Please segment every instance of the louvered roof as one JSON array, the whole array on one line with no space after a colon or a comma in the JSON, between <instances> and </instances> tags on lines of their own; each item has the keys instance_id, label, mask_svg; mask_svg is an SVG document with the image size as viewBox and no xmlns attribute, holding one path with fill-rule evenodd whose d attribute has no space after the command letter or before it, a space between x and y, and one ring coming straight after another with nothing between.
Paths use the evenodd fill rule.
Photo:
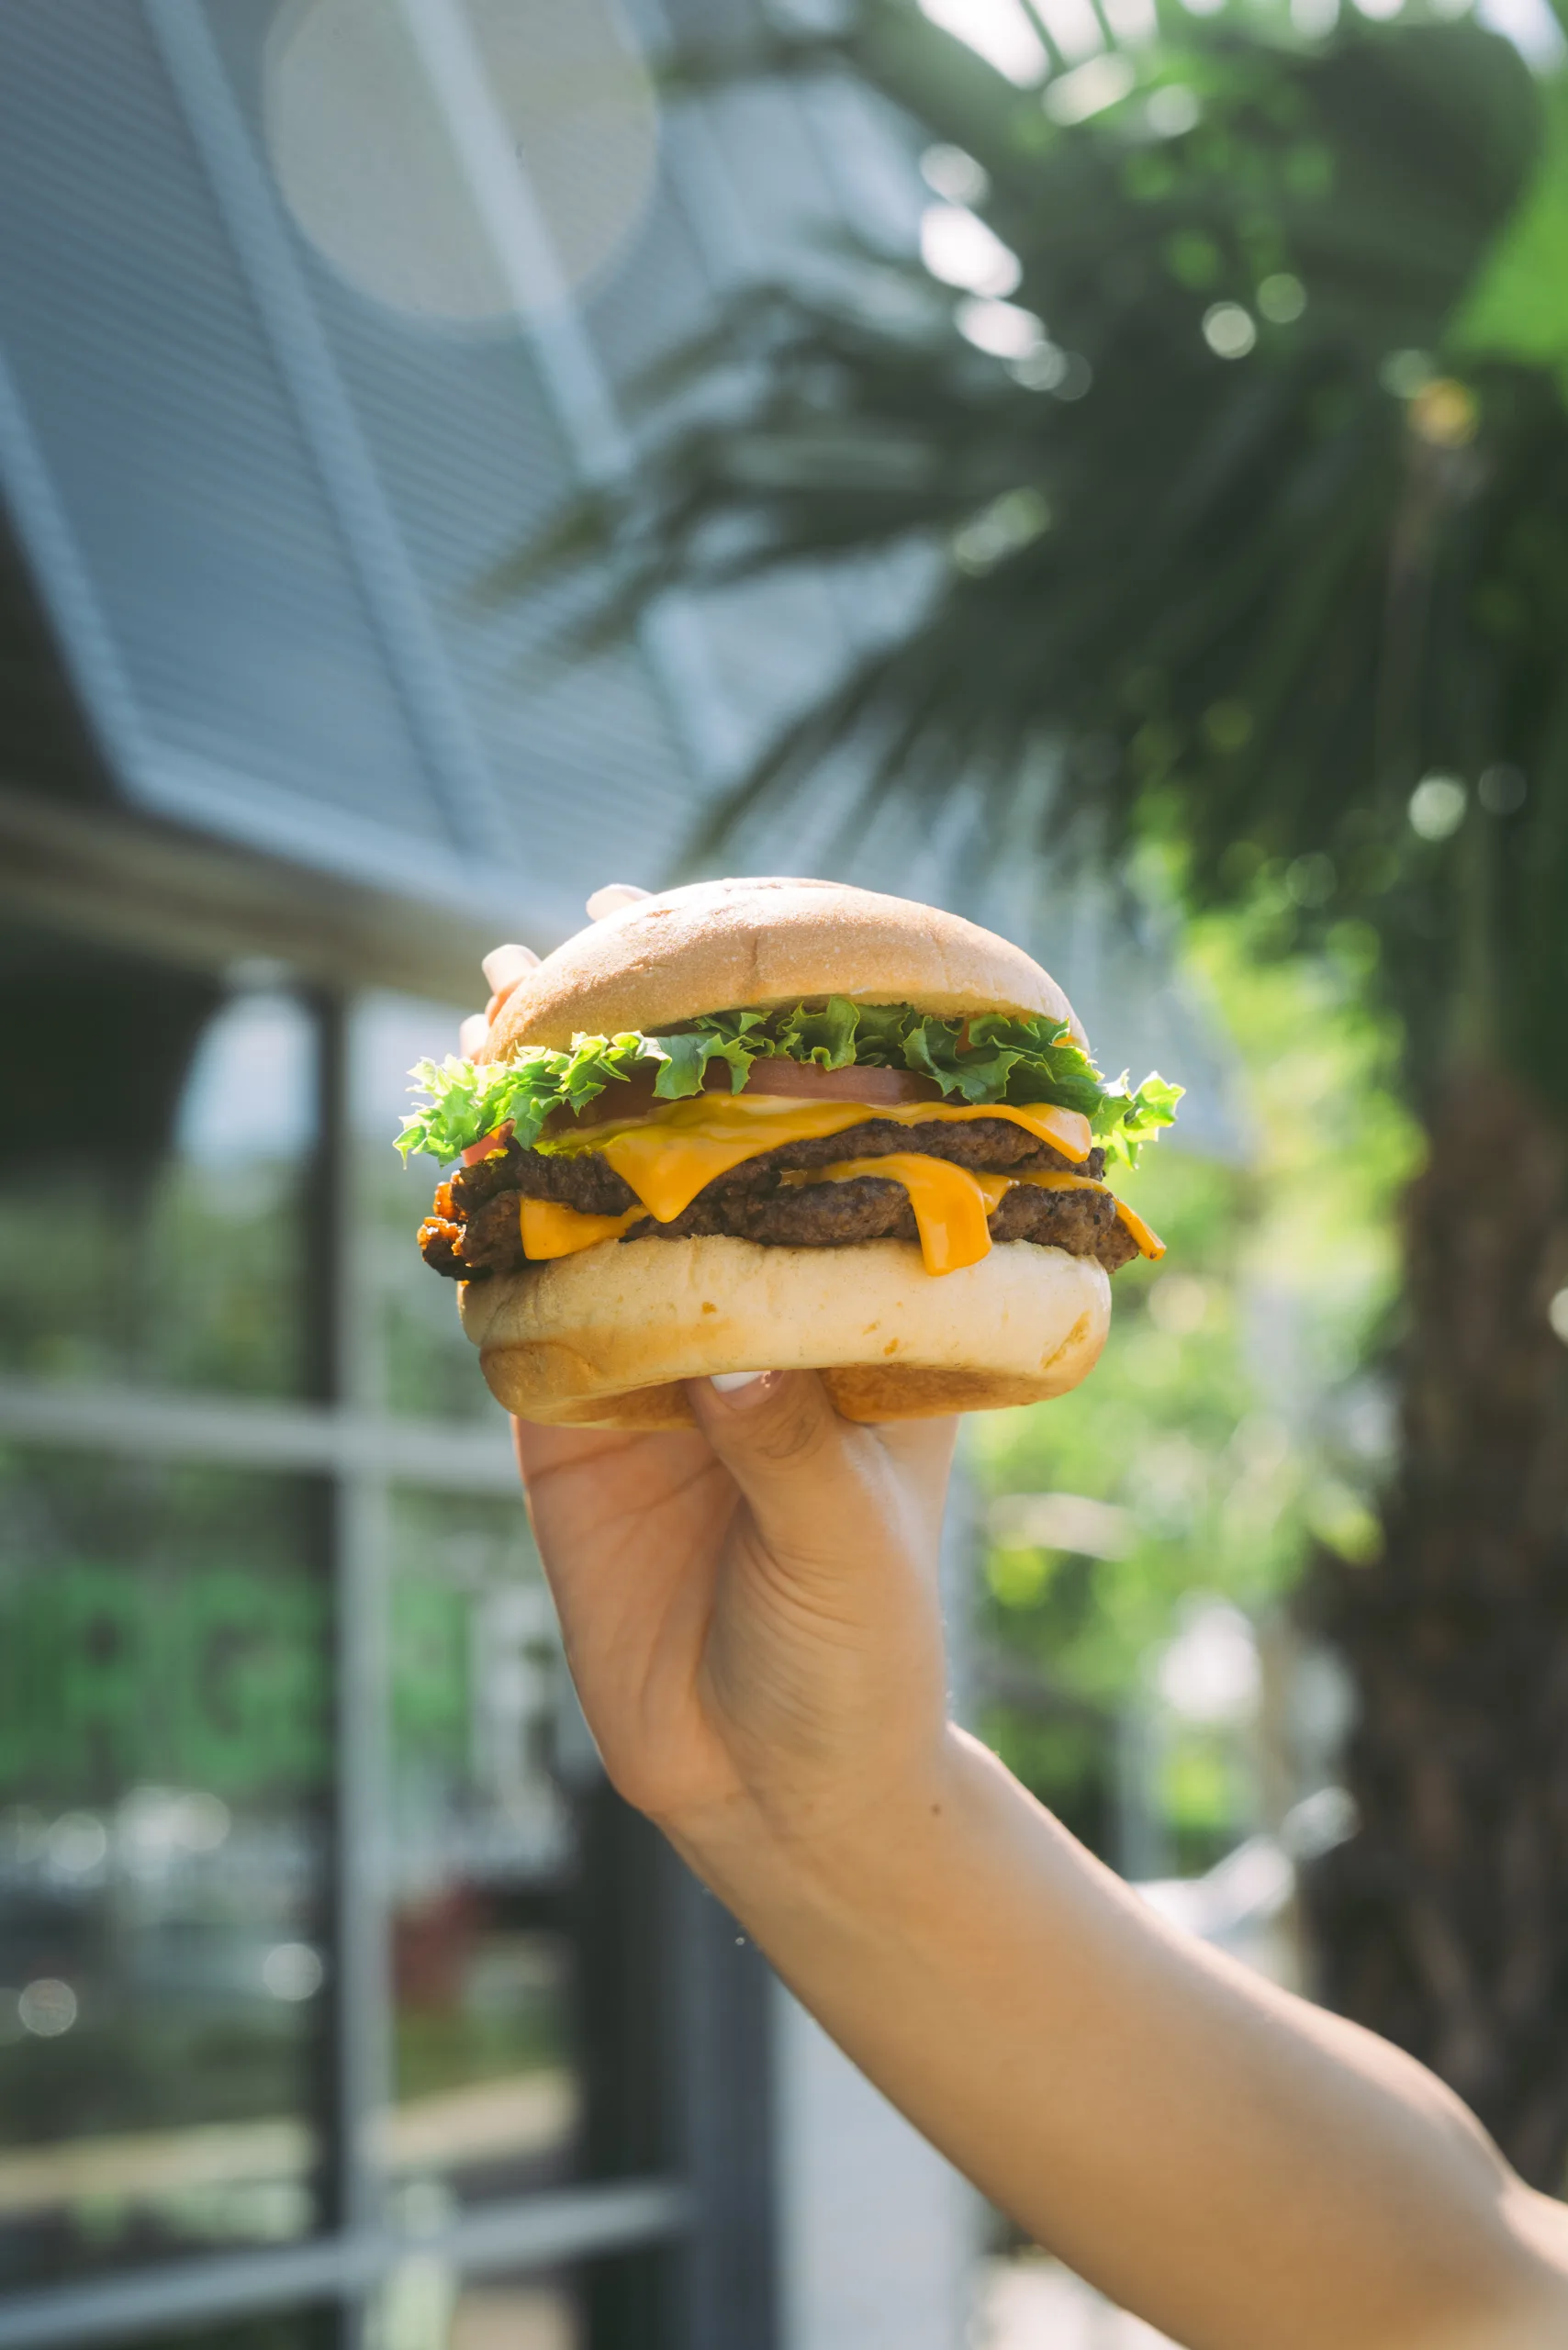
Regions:
<instances>
[{"instance_id":1,"label":"louvered roof","mask_svg":"<svg viewBox=\"0 0 1568 2350\"><path fill-rule=\"evenodd\" d=\"M583 482L634 462L619 396L649 362L699 328L726 286L784 267L828 266L833 229L847 216L913 232L919 200L906 162L846 90L745 87L664 114L657 173L634 235L570 304L473 331L398 309L336 273L291 218L268 153L263 84L268 39L293 19L279 0L57 0L0 12L0 478L13 532L98 755L95 768L61 693L18 645L32 623L14 581L11 676L0 672L5 785L114 793L149 815L330 882L400 903L547 946L579 925L586 893L607 878L668 879L704 800L845 655L879 586L772 580L586 662L559 657L565 587L500 602L481 591L497 561L533 536ZM1063 979L1105 1056L1193 1068L1193 1016L1170 987L1168 942L1078 890L1052 895L1026 858L967 872L946 841L912 842L892 825L845 876L948 903L1021 939ZM636 0L644 35L705 39L746 16L748 0ZM744 844L752 869L812 869L814 818L836 792L830 772L788 827ZM383 0L387 14L438 39L455 0ZM1220 1054L1204 1048L1213 1141L1225 1145ZM504 0L511 32L526 23L561 0ZM529 238L500 191L499 250Z\"/></svg>"},{"instance_id":2,"label":"louvered roof","mask_svg":"<svg viewBox=\"0 0 1568 2350\"><path fill-rule=\"evenodd\" d=\"M280 856L409 895L504 912L549 935L570 929L606 867L662 877L693 818L694 767L670 722L664 684L634 647L579 665L542 657L559 599L496 605L480 593L485 575L579 486L577 458L530 337L519 330L465 333L390 308L333 274L291 221L270 167L262 123L262 57L278 11L252 0L63 0L0 16L0 466L8 510L81 703L120 792L149 811ZM704 285L662 197L621 272L690 319Z\"/></svg>"}]
</instances>

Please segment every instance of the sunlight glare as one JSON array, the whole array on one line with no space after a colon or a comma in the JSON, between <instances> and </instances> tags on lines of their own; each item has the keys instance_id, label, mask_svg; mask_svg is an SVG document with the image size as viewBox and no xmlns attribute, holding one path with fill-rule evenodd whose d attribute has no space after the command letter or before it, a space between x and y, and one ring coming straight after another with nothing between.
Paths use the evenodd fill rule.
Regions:
<instances>
[{"instance_id":1,"label":"sunlight glare","mask_svg":"<svg viewBox=\"0 0 1568 2350\"><path fill-rule=\"evenodd\" d=\"M1105 47L1104 33L1091 0L1034 0L1035 10L1066 63L1072 66L1100 53Z\"/></svg>"},{"instance_id":2,"label":"sunlight glare","mask_svg":"<svg viewBox=\"0 0 1568 2350\"><path fill-rule=\"evenodd\" d=\"M1041 349L1046 340L1043 323L1033 312L1014 304L980 297L970 297L958 303L954 317L959 333L976 348L1002 359L1020 360Z\"/></svg>"},{"instance_id":3,"label":"sunlight glare","mask_svg":"<svg viewBox=\"0 0 1568 2350\"><path fill-rule=\"evenodd\" d=\"M1049 55L1021 0L918 0L922 15L970 47L1008 79L1023 88L1036 85L1045 79L1050 69Z\"/></svg>"},{"instance_id":4,"label":"sunlight glare","mask_svg":"<svg viewBox=\"0 0 1568 2350\"><path fill-rule=\"evenodd\" d=\"M929 274L942 282L980 296L1003 298L1016 290L1023 270L1017 258L977 215L958 205L934 204L926 207L922 217L920 239L922 259Z\"/></svg>"},{"instance_id":5,"label":"sunlight glare","mask_svg":"<svg viewBox=\"0 0 1568 2350\"><path fill-rule=\"evenodd\" d=\"M1123 99L1132 88L1137 72L1131 62L1122 55L1105 54L1092 60L1047 85L1042 103L1053 120L1065 127L1088 119Z\"/></svg>"}]
</instances>

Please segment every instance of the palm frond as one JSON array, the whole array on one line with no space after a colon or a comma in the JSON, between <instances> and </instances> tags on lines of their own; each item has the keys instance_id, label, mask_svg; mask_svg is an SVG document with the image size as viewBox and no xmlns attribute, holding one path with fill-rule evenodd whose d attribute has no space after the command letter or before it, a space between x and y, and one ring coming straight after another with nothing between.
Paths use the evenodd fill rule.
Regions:
<instances>
[{"instance_id":1,"label":"palm frond","mask_svg":"<svg viewBox=\"0 0 1568 2350\"><path fill-rule=\"evenodd\" d=\"M835 760L843 841L879 821L891 794L928 817L962 774L1002 800L1044 744L1062 764L1047 835L1090 832L1111 855L1176 809L1198 892L1224 896L1273 864L1300 928L1353 915L1383 938L1385 966L1437 1052L1447 990L1435 966L1442 900L1481 816L1440 850L1411 836L1404 807L1422 772L1510 763L1529 777L1529 797L1503 823L1495 891L1498 937L1529 922L1540 972L1568 984L1568 923L1551 931L1542 869L1568 899L1568 750L1559 676L1568 559L1568 423L1551 371L1466 350L1455 325L1521 205L1550 125L1539 89L1511 46L1471 23L1354 24L1325 44L1162 6L1160 39L1133 54L1133 87L1090 119L1066 126L902 0L863 0L842 38L772 47L745 70L853 71L902 111L914 136L961 149L985 175L976 207L1019 263L1011 314L1035 343L1011 364L973 347L962 306L908 257L863 245L866 301L780 285L753 291L649 385L651 448L633 500L566 525L556 548L616 548L616 619L673 586L711 588L792 566L853 563L913 542L942 554L924 608L782 730L716 819L726 832ZM1516 1058L1540 1029L1520 1001L1507 1013ZM1568 1099L1568 1045L1554 1041L1556 1081Z\"/></svg>"}]
</instances>

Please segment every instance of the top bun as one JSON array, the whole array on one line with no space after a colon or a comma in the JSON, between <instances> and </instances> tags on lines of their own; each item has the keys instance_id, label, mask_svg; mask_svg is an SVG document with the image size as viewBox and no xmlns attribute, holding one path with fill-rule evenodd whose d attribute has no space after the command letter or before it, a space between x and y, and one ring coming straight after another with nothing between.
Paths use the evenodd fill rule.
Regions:
<instances>
[{"instance_id":1,"label":"top bun","mask_svg":"<svg viewBox=\"0 0 1568 2350\"><path fill-rule=\"evenodd\" d=\"M920 903L827 881L756 877L697 883L629 904L570 938L518 982L498 1012L483 1058L502 1062L525 1045L565 1049L577 1034L657 1033L698 1015L729 1008L766 1009L833 994L868 1004L906 1002L946 1019L992 1012L1066 1020L1079 1042L1086 1041L1066 997L1047 973L1018 947L958 916Z\"/></svg>"}]
</instances>

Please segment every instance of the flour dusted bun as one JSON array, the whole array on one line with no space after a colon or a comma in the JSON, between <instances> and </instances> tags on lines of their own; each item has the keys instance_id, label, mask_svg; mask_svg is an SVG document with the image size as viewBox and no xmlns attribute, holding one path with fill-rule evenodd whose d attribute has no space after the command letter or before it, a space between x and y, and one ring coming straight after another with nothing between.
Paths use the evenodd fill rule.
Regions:
<instances>
[{"instance_id":1,"label":"flour dusted bun","mask_svg":"<svg viewBox=\"0 0 1568 2350\"><path fill-rule=\"evenodd\" d=\"M498 1012L483 1058L502 1062L525 1045L566 1048L575 1034L657 1033L680 1021L727 1008L762 1008L834 994L867 1003L909 1002L943 1018L995 1011L1068 1020L1080 1042L1084 1040L1065 995L1046 972L1017 946L956 915L909 901L821 880L756 878L700 883L633 902L572 937L524 977Z\"/></svg>"},{"instance_id":2,"label":"flour dusted bun","mask_svg":"<svg viewBox=\"0 0 1568 2350\"><path fill-rule=\"evenodd\" d=\"M544 1423L666 1429L692 1424L681 1380L738 1370L819 1369L839 1412L853 1420L879 1422L1028 1403L1063 1393L1088 1375L1103 1348L1110 1319L1109 1276L1096 1261L1027 1242L997 1245L980 1263L937 1277L926 1273L916 1244L889 1239L841 1248L765 1246L730 1237L607 1242L519 1276L465 1285L462 1316L492 1393L516 1416Z\"/></svg>"}]
</instances>

